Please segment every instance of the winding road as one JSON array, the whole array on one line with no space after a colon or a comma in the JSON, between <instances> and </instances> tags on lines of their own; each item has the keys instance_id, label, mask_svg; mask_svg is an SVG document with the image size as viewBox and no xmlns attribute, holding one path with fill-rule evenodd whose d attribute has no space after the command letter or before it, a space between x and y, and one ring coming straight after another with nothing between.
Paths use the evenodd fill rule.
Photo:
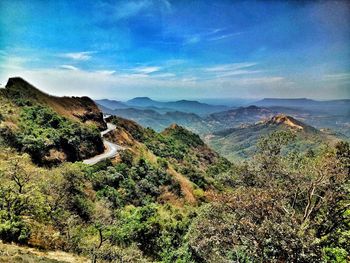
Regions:
<instances>
[{"instance_id":1,"label":"winding road","mask_svg":"<svg viewBox=\"0 0 350 263\"><path fill-rule=\"evenodd\" d=\"M121 146L110 142L104 139L103 140L103 142L106 150L105 151L105 152L99 155L97 155L91 158L83 160L83 163L91 165L93 165L101 161L115 157L118 151L123 149L125 148ZM117 128L116 127L116 126L111 123L107 123L107 129L101 132L101 136L103 139L103 136L109 132Z\"/></svg>"}]
</instances>

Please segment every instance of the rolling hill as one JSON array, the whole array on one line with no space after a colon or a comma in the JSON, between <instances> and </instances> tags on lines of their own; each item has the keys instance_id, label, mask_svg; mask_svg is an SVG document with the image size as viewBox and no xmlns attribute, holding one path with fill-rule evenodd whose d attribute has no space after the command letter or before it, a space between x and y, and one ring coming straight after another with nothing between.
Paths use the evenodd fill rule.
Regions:
<instances>
[{"instance_id":1,"label":"rolling hill","mask_svg":"<svg viewBox=\"0 0 350 263\"><path fill-rule=\"evenodd\" d=\"M227 158L231 160L243 159L253 155L256 150L256 145L260 138L277 131L290 131L296 135L296 140L290 147L297 149L300 151L304 151L308 149L315 149L323 143L329 143L333 144L341 139L340 138L329 133L323 132L292 117L282 114L278 114L269 119L262 120L256 123L235 128L227 129L210 134L205 137L205 141L214 149Z\"/></svg>"},{"instance_id":2,"label":"rolling hill","mask_svg":"<svg viewBox=\"0 0 350 263\"><path fill-rule=\"evenodd\" d=\"M22 152L28 153L36 164L43 165L54 165L66 161L78 161L95 155L104 151L103 143L98 131L106 128L102 113L91 99L87 97L55 97L42 92L21 78L10 78L4 89L0 89L0 141Z\"/></svg>"},{"instance_id":3,"label":"rolling hill","mask_svg":"<svg viewBox=\"0 0 350 263\"><path fill-rule=\"evenodd\" d=\"M171 111L163 113L159 113L158 111L151 109L130 108L112 110L102 105L98 105L100 109L103 113L114 115L135 121L144 127L149 127L157 131L161 131L170 125L174 123L181 125L194 132L200 133L204 131L208 131L206 128L206 124L204 120L199 116L193 113L189 113L177 111Z\"/></svg>"}]
</instances>

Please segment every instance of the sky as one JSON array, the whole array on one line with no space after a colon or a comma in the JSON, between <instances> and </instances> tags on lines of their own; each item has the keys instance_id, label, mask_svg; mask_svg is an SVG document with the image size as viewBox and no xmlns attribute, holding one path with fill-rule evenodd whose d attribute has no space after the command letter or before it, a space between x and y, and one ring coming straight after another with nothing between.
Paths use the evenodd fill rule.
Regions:
<instances>
[{"instance_id":1,"label":"sky","mask_svg":"<svg viewBox=\"0 0 350 263\"><path fill-rule=\"evenodd\" d=\"M303 97L318 99L339 99L350 98L350 1L247 1L135 0L126 1L98 0L52 0L0 0L0 84L4 87L9 77L20 76L40 89L54 95L86 95L96 99L106 98L124 100L139 96L146 96L161 100L215 98L253 98L276 97L290 98Z\"/></svg>"}]
</instances>

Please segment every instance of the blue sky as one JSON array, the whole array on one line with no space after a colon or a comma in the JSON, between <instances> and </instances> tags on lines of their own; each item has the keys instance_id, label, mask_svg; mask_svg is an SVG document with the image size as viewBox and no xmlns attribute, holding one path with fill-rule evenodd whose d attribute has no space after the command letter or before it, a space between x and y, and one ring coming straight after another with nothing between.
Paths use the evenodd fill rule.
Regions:
<instances>
[{"instance_id":1,"label":"blue sky","mask_svg":"<svg viewBox=\"0 0 350 263\"><path fill-rule=\"evenodd\" d=\"M233 98L292 97L305 97L321 99L350 98L350 5L348 1L239 1L133 0L129 1L83 0L68 1L14 0L1 0L0 5L0 82L3 86L9 76L21 76L44 91L57 95L86 95L96 98L128 99L137 96L147 96L158 99Z\"/></svg>"}]
</instances>

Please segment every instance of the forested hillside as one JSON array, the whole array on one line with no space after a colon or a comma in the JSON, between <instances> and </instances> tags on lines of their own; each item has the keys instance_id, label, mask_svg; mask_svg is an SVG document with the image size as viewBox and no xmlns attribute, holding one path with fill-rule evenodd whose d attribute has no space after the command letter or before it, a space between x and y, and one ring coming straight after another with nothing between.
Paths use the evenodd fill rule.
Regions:
<instances>
[{"instance_id":1,"label":"forested hillside","mask_svg":"<svg viewBox=\"0 0 350 263\"><path fill-rule=\"evenodd\" d=\"M325 145L334 145L342 139L346 140L348 139L340 134L333 134L321 131L294 118L283 114L279 114L270 118L251 124L242 125L241 127L232 128L218 131L206 136L206 142L212 147L218 151L227 158L232 161L239 161L251 158L257 150L257 144L263 137L278 131L287 131L293 139L287 147L289 151L295 151L301 153L317 151Z\"/></svg>"},{"instance_id":2,"label":"forested hillside","mask_svg":"<svg viewBox=\"0 0 350 263\"><path fill-rule=\"evenodd\" d=\"M41 165L52 165L67 161L77 161L97 154L103 152L103 144L99 133L99 129L104 129L106 125L103 120L102 114L91 99L87 98L70 98L66 97L62 98L50 96L43 93L22 79L18 78L13 78L8 81L5 89L0 89L0 131L2 140L5 145L15 148L20 152L25 152L30 155L34 163Z\"/></svg>"},{"instance_id":3,"label":"forested hillside","mask_svg":"<svg viewBox=\"0 0 350 263\"><path fill-rule=\"evenodd\" d=\"M64 101L78 100L80 114L59 110L60 99L55 97L53 105L48 98L53 98L27 86L10 83L0 94L0 239L8 245L0 245L0 256L20 263L27 259L52 261L65 262L62 257L53 258L33 251L29 252L28 247L45 251L65 251L78 261L88 259L94 262L289 262L345 262L349 261L350 193L350 145L346 142L324 143L314 150L300 151L293 146L297 139L295 133L301 129L309 134L319 135L319 131L285 116L276 117L256 128L264 128L264 133L253 141L255 151L250 153L245 162L230 162L211 149L199 136L176 124L171 125L160 133L129 120L111 115L107 120L117 128L105 135L105 139L124 147L115 158L92 165L86 165L80 161L104 151L99 131L105 126L101 114L89 99L65 98ZM28 254L13 257L15 244L26 247ZM266 127L285 127L286 123L294 129L266 129Z\"/></svg>"}]
</instances>

